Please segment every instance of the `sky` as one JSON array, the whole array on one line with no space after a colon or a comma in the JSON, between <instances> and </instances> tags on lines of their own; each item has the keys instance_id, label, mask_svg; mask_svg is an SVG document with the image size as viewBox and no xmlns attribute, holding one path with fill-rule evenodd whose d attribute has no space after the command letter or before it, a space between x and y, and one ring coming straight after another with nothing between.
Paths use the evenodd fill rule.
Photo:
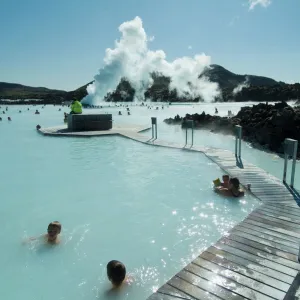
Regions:
<instances>
[{"instance_id":1,"label":"sky","mask_svg":"<svg viewBox=\"0 0 300 300\"><path fill-rule=\"evenodd\" d=\"M0 81L67 90L73 90L91 81L103 65L106 48L114 48L115 41L120 39L121 35L118 28L122 23L132 20L138 16L142 21L143 27L149 38L148 47L152 50L163 50L170 61L187 56L192 56L203 53L211 58L212 63L221 65L233 72L240 74L262 75L290 83L300 82L300 40L299 36L300 22L299 14L300 8L300 0L139 0L53 0L49 1L33 0L1 0L0 21Z\"/></svg>"}]
</instances>

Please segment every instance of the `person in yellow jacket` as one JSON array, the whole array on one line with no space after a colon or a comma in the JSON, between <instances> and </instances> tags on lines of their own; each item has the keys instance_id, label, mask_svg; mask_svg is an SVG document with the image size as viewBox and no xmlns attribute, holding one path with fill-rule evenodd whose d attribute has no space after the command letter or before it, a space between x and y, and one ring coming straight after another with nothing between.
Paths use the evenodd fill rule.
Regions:
<instances>
[{"instance_id":1,"label":"person in yellow jacket","mask_svg":"<svg viewBox=\"0 0 300 300\"><path fill-rule=\"evenodd\" d=\"M80 101L78 100L74 100L71 105L71 110L70 114L81 114L82 112L82 105Z\"/></svg>"}]
</instances>

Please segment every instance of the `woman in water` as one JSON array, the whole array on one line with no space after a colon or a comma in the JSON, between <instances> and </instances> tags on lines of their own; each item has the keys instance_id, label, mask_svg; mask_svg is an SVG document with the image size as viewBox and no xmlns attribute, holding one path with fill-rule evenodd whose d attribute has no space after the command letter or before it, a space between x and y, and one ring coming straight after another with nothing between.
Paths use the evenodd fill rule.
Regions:
<instances>
[{"instance_id":1,"label":"woman in water","mask_svg":"<svg viewBox=\"0 0 300 300\"><path fill-rule=\"evenodd\" d=\"M229 180L229 184L228 187L220 186L216 187L215 190L215 191L222 195L230 197L240 197L244 196L244 191L240 189L240 183L238 179L239 178L232 178Z\"/></svg>"}]
</instances>

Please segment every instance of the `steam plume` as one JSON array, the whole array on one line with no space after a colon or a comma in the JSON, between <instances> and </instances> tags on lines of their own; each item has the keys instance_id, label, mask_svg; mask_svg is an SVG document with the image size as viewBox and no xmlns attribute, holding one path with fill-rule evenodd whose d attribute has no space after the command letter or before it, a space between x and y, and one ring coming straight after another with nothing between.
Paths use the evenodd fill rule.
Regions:
<instances>
[{"instance_id":1,"label":"steam plume","mask_svg":"<svg viewBox=\"0 0 300 300\"><path fill-rule=\"evenodd\" d=\"M170 62L166 60L166 54L161 50L153 51L148 49L148 42L153 41L154 37L148 37L143 27L141 18L137 17L132 20L125 22L118 27L121 34L121 38L115 42L115 49L106 49L103 66L95 77L95 82L87 87L88 95L83 99L83 103L94 104L103 101L104 97L110 92L114 91L122 78L126 78L136 91L135 95L136 99L143 100L145 91L152 85L153 81L151 73L156 72L160 73L171 78L170 90L176 89L179 96L183 96L188 94L192 97L201 97L206 101L212 101L215 97L219 96L219 88L217 84L211 82L205 77L198 78L205 68L209 66L211 62L211 58L204 54L199 54L192 57L182 57Z\"/></svg>"},{"instance_id":2,"label":"steam plume","mask_svg":"<svg viewBox=\"0 0 300 300\"><path fill-rule=\"evenodd\" d=\"M240 84L236 87L234 89L232 93L234 95L235 95L241 92L243 88L246 88L250 86L249 81L249 77L246 77L246 80L242 83Z\"/></svg>"}]
</instances>

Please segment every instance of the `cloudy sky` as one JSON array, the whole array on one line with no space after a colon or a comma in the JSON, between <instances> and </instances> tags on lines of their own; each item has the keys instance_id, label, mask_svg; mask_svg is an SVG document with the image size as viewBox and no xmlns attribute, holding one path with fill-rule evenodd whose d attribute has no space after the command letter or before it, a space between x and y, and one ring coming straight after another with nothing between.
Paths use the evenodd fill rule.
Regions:
<instances>
[{"instance_id":1,"label":"cloudy sky","mask_svg":"<svg viewBox=\"0 0 300 300\"><path fill-rule=\"evenodd\" d=\"M298 16L300 9L300 0L153 0L149 1L133 0L54 0L50 1L30 0L2 0L0 14L1 45L0 50L0 81L21 83L28 85L70 90L74 89L92 80L102 66L107 53L106 48L115 48L115 41L121 39L120 25L138 16L146 33L149 51L163 50L167 62L179 61L185 62L187 56L191 58L198 54L205 54L211 63L219 64L236 73L262 75L288 82L300 81L300 40L299 36L300 20Z\"/></svg>"}]
</instances>

